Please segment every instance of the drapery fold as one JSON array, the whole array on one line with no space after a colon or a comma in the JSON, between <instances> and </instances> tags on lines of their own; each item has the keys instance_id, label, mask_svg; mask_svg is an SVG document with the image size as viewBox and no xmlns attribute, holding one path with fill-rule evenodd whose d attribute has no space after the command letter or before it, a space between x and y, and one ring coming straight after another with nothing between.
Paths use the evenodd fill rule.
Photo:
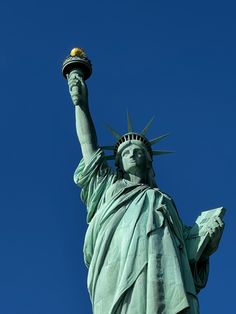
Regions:
<instances>
[{"instance_id":1,"label":"drapery fold","mask_svg":"<svg viewBox=\"0 0 236 314\"><path fill-rule=\"evenodd\" d=\"M92 303L94 314L131 314L135 313L142 314L173 314L189 309L189 313L194 314L198 313L197 306L192 307L192 300L197 300L196 293L199 289L199 285L195 285L201 277L201 283L207 281L208 263L203 263L199 271L195 264L194 272L191 270L183 238L184 228L172 199L157 188L152 188L142 184L134 184L126 180L119 178L117 174L108 167L101 148L94 155L89 164L85 166L82 160L75 172L74 181L82 188L81 197L87 208L87 220L89 224L85 238L84 249L85 262L89 269L88 276L88 287Z\"/></svg>"}]
</instances>

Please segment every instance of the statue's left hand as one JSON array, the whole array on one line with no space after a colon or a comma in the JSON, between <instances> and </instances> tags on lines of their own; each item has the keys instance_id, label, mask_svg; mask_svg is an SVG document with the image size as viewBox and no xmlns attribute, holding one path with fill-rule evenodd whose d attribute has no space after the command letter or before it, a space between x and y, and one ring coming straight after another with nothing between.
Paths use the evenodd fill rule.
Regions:
<instances>
[{"instance_id":1,"label":"statue's left hand","mask_svg":"<svg viewBox=\"0 0 236 314\"><path fill-rule=\"evenodd\" d=\"M210 240L205 249L202 256L204 259L207 258L214 253L217 249L224 229L224 223L220 217L217 217L212 223L208 230L210 238Z\"/></svg>"}]
</instances>

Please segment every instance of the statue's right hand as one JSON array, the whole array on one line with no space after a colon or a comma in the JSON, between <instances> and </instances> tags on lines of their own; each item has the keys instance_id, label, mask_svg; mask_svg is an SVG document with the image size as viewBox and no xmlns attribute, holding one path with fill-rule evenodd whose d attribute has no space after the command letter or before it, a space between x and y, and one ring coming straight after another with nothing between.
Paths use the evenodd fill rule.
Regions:
<instances>
[{"instance_id":1,"label":"statue's right hand","mask_svg":"<svg viewBox=\"0 0 236 314\"><path fill-rule=\"evenodd\" d=\"M74 70L69 74L68 74L67 78L69 89L70 94L73 102L75 106L76 105L83 106L87 101L87 88L85 83L78 70Z\"/></svg>"}]
</instances>

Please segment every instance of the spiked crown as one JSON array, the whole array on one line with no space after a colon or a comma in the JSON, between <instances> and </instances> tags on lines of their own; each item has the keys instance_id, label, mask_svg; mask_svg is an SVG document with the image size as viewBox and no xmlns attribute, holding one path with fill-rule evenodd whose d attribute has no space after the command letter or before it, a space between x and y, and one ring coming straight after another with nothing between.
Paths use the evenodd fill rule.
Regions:
<instances>
[{"instance_id":1,"label":"spiked crown","mask_svg":"<svg viewBox=\"0 0 236 314\"><path fill-rule=\"evenodd\" d=\"M152 150L152 146L168 136L170 134L169 133L162 135L159 136L149 141L146 137L146 134L150 127L154 119L154 117L151 118L151 119L142 131L139 133L134 132L133 129L131 119L129 113L127 112L128 133L121 135L112 128L111 127L107 125L107 127L110 133L115 137L117 141L115 145L111 146L103 146L102 148L105 150L109 150L113 151L113 155L107 156L105 157L109 160L115 159L119 149L123 144L128 143L133 141L138 142L146 148L149 153L151 157L151 158L156 155L161 155L166 154L173 153L173 151L165 150Z\"/></svg>"}]
</instances>

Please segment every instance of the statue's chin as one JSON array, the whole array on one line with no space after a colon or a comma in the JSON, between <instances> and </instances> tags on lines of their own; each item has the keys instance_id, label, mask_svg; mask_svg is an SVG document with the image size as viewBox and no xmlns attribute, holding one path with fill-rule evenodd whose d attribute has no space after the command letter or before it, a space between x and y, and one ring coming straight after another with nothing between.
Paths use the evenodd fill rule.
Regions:
<instances>
[{"instance_id":1,"label":"statue's chin","mask_svg":"<svg viewBox=\"0 0 236 314\"><path fill-rule=\"evenodd\" d=\"M138 168L135 162L133 163L131 163L126 167L125 172L127 174L136 174L138 172Z\"/></svg>"}]
</instances>

